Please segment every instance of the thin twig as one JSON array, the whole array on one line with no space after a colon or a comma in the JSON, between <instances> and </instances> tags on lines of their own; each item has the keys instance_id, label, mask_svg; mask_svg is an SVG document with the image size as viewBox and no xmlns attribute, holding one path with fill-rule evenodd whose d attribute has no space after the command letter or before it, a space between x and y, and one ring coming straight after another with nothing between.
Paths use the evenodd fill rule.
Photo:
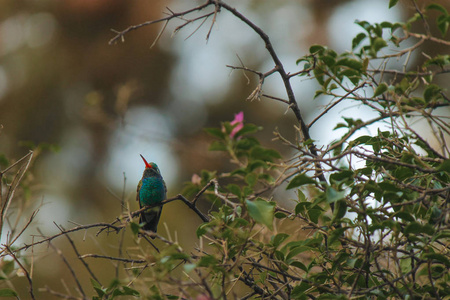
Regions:
<instances>
[{"instance_id":1,"label":"thin twig","mask_svg":"<svg viewBox=\"0 0 450 300\"><path fill-rule=\"evenodd\" d=\"M147 261L142 259L130 259L118 257L108 256L104 255L92 254L86 254L79 256L80 259L89 258L99 258L117 261L128 263L147 263Z\"/></svg>"},{"instance_id":2,"label":"thin twig","mask_svg":"<svg viewBox=\"0 0 450 300\"><path fill-rule=\"evenodd\" d=\"M211 4L208 0L207 2L202 5L196 7L189 10L184 11L180 13L176 13L172 12L169 16L159 19L151 21L149 21L136 25L130 26L124 30L123 31L119 31L113 30L112 31L116 33L116 36L112 38L109 42L110 46L111 45L115 43L120 39L123 43L124 39L124 36L130 32L143 27L162 22L170 21L171 20L191 13L197 11L199 11L207 7Z\"/></svg>"},{"instance_id":3,"label":"thin twig","mask_svg":"<svg viewBox=\"0 0 450 300\"><path fill-rule=\"evenodd\" d=\"M10 247L6 245L5 244L5 248L8 253L8 255L10 255L19 266L20 268L24 273L28 281L29 285L29 291L31 299L33 299L34 300L35 298L33 290L33 283L32 278L31 278L29 273L25 267L24 267L20 261L16 256L13 251L11 251Z\"/></svg>"},{"instance_id":4,"label":"thin twig","mask_svg":"<svg viewBox=\"0 0 450 300\"><path fill-rule=\"evenodd\" d=\"M81 257L80 259L80 254L73 241L69 234L65 234L65 236L68 240L72 247L76 255L81 261L93 279L101 285L102 285L100 280L97 278L92 270L89 266L87 262L85 262ZM54 223L62 233L66 231L61 225L56 225L58 224Z\"/></svg>"},{"instance_id":5,"label":"thin twig","mask_svg":"<svg viewBox=\"0 0 450 300\"><path fill-rule=\"evenodd\" d=\"M77 286L79 291L83 297L84 298L86 298L86 295L82 287L74 270L60 249L55 246L54 246L52 242L49 242L50 247L55 250L57 254L61 257L62 260L69 270ZM43 234L39 228L37 229L40 234L43 235ZM60 228L59 228L60 230L62 229Z\"/></svg>"}]
</instances>

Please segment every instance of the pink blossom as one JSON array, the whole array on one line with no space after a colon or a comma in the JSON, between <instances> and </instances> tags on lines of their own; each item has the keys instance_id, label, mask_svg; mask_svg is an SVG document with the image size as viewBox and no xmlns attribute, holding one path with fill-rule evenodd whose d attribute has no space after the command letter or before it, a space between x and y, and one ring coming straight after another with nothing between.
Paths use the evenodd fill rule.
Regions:
<instances>
[{"instance_id":1,"label":"pink blossom","mask_svg":"<svg viewBox=\"0 0 450 300\"><path fill-rule=\"evenodd\" d=\"M197 174L194 173L192 176L191 181L193 184L200 185L201 183L201 177Z\"/></svg>"},{"instance_id":2,"label":"pink blossom","mask_svg":"<svg viewBox=\"0 0 450 300\"><path fill-rule=\"evenodd\" d=\"M233 125L237 124L233 129L231 133L230 132L230 137L233 138L236 134L238 131L242 129L244 125L243 123L244 119L244 114L242 110L241 112L240 112L236 114L234 120L229 124Z\"/></svg>"}]
</instances>

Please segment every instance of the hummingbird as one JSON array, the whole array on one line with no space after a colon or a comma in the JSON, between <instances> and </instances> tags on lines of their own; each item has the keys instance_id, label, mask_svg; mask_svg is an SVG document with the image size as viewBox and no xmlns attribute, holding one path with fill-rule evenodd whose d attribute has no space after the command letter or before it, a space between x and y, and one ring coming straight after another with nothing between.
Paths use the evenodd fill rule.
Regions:
<instances>
[{"instance_id":1,"label":"hummingbird","mask_svg":"<svg viewBox=\"0 0 450 300\"><path fill-rule=\"evenodd\" d=\"M145 169L137 187L137 193L136 200L139 202L140 208L159 203L166 199L167 188L157 165L154 162L148 163L144 157L140 155L145 164ZM157 227L161 214L162 206L157 206L141 212L140 219L140 223L144 223L143 229L148 231L157 232Z\"/></svg>"}]
</instances>

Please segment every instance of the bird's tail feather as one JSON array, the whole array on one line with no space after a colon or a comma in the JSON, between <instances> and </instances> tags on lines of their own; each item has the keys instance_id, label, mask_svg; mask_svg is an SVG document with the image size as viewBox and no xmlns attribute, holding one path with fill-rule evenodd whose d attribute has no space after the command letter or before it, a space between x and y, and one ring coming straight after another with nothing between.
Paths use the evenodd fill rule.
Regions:
<instances>
[{"instance_id":1,"label":"bird's tail feather","mask_svg":"<svg viewBox=\"0 0 450 300\"><path fill-rule=\"evenodd\" d=\"M143 227L142 228L147 231L157 232L157 228L161 213L162 210L161 207L157 207L146 211L142 212L140 216L140 223L144 223Z\"/></svg>"}]
</instances>

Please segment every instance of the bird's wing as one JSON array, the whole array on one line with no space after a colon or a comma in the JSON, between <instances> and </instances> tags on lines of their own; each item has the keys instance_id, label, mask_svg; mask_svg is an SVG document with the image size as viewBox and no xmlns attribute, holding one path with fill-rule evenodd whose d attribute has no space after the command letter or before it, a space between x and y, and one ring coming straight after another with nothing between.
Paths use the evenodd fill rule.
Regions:
<instances>
[{"instance_id":1,"label":"bird's wing","mask_svg":"<svg viewBox=\"0 0 450 300\"><path fill-rule=\"evenodd\" d=\"M165 199L167 196L167 188L164 180L163 179L163 183L165 191ZM164 198L163 200L165 200Z\"/></svg>"},{"instance_id":2,"label":"bird's wing","mask_svg":"<svg viewBox=\"0 0 450 300\"><path fill-rule=\"evenodd\" d=\"M137 189L136 199L139 203L140 207L141 207L139 195L139 192L142 184L142 180L140 180L138 184Z\"/></svg>"}]
</instances>

